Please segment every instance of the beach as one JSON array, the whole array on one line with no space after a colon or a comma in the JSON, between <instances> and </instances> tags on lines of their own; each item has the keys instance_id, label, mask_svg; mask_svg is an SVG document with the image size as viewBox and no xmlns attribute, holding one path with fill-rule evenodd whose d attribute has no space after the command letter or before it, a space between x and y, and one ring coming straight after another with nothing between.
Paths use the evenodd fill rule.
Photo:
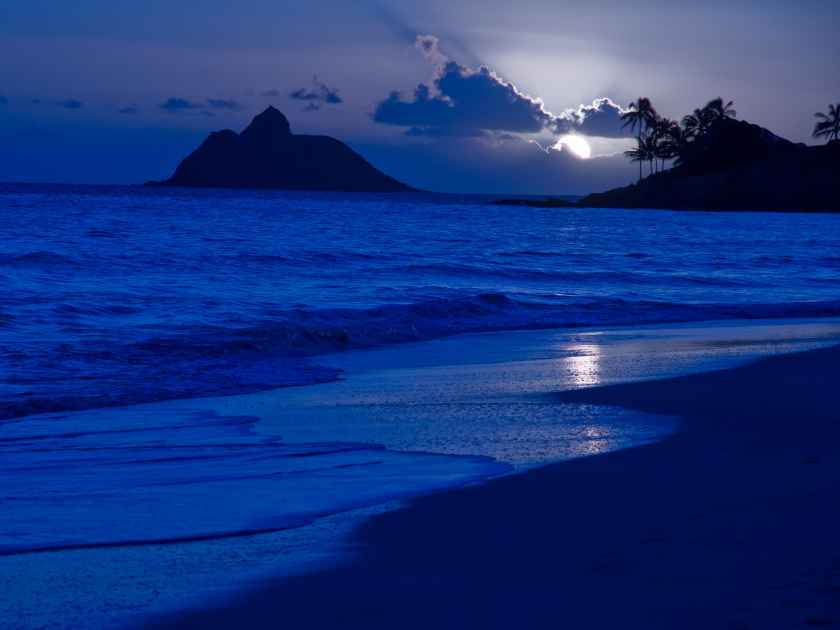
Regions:
<instances>
[{"instance_id":1,"label":"beach","mask_svg":"<svg viewBox=\"0 0 840 630\"><path fill-rule=\"evenodd\" d=\"M840 521L836 492L840 478L840 454L837 449L839 392L835 385L840 349L835 347L767 358L745 366L660 380L587 388L555 394L557 402L614 406L680 418L679 430L659 442L564 462L415 500L405 508L375 517L354 532L355 560L301 576L269 580L219 604L158 619L156 627L360 627L775 628L820 627L840 623L840 555L835 544Z\"/></svg>"},{"instance_id":2,"label":"beach","mask_svg":"<svg viewBox=\"0 0 840 630\"><path fill-rule=\"evenodd\" d=\"M785 630L840 626L840 107L836 78L840 0L807 2L641 2L251 2L207 2L173 13L170 2L6 1L0 22L0 195L0 630L241 630L354 628L412 630Z\"/></svg>"}]
</instances>

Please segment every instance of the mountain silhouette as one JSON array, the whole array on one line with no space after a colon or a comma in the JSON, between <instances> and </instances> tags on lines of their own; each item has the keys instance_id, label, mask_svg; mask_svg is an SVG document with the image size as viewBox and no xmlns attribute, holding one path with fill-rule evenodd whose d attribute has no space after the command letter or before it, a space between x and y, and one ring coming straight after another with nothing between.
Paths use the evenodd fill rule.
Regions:
<instances>
[{"instance_id":1,"label":"mountain silhouette","mask_svg":"<svg viewBox=\"0 0 840 630\"><path fill-rule=\"evenodd\" d=\"M165 186L232 188L258 188L363 192L392 192L411 191L410 187L382 173L344 143L327 136L293 135L288 120L277 108L271 106L255 117L245 130L238 134L231 130L214 132L192 153L182 161L171 178L158 182L150 182L146 185Z\"/></svg>"}]
</instances>

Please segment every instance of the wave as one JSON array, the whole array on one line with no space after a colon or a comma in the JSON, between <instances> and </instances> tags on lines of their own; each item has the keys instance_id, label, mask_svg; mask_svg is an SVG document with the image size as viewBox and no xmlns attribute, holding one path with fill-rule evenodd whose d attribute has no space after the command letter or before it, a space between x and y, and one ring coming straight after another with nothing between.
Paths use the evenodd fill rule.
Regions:
<instances>
[{"instance_id":1,"label":"wave","mask_svg":"<svg viewBox=\"0 0 840 630\"><path fill-rule=\"evenodd\" d=\"M113 344L64 344L49 351L50 373L44 372L44 355L27 357L22 350L14 354L16 366L37 365L38 380L13 375L5 382L23 388L0 394L0 418L12 418L37 413L131 404L167 399L244 393L280 387L325 382L339 378L340 371L312 364L311 358L321 354L438 338L457 334L493 331L671 323L711 320L795 318L840 316L840 301L800 302L781 304L692 304L610 298L564 298L543 296L543 301L527 301L499 293L484 293L474 296L381 306L367 309L344 308L274 311L272 318L238 327L185 325L167 334Z\"/></svg>"},{"instance_id":2,"label":"wave","mask_svg":"<svg viewBox=\"0 0 840 630\"><path fill-rule=\"evenodd\" d=\"M258 419L252 416L225 416L209 410L161 407L151 416L141 410L98 411L85 414L47 415L3 427L7 436L0 440L1 503L15 506L9 518L0 523L0 556L79 549L174 543L248 536L299 527L323 516L474 481L510 470L510 466L482 456L452 456L410 451L395 452L379 444L334 441L287 442L277 434L252 430Z\"/></svg>"},{"instance_id":3,"label":"wave","mask_svg":"<svg viewBox=\"0 0 840 630\"><path fill-rule=\"evenodd\" d=\"M76 266L78 262L73 258L56 253L47 251L34 251L30 252L16 254L6 253L0 253L0 266L18 267L25 266Z\"/></svg>"},{"instance_id":4,"label":"wave","mask_svg":"<svg viewBox=\"0 0 840 630\"><path fill-rule=\"evenodd\" d=\"M747 287L751 288L768 286L754 277L746 278L723 277L718 274L705 275L693 274L663 274L650 271L645 272L610 270L600 270L584 271L567 269L555 270L526 267L444 262L433 263L417 263L378 269L377 273L400 277L408 275L424 275L429 274L446 278L484 278L556 283L597 286L612 285L624 287L637 286L674 287L711 286L725 288Z\"/></svg>"}]
</instances>

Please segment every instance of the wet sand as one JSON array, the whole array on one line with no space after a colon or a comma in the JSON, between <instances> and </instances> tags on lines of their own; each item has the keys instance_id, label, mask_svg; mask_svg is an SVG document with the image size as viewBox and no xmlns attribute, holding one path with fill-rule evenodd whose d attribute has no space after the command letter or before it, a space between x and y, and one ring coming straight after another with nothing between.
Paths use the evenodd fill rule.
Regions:
<instances>
[{"instance_id":1,"label":"wet sand","mask_svg":"<svg viewBox=\"0 0 840 630\"><path fill-rule=\"evenodd\" d=\"M268 580L235 598L218 600L218 605L157 620L159 627L228 627L501 628L800 628L840 625L840 386L840 349L832 348L769 358L747 366L705 374L551 394L560 402L616 406L682 418L680 430L662 442L566 462L413 501L407 508L377 516L354 534L355 561L309 575Z\"/></svg>"}]
</instances>

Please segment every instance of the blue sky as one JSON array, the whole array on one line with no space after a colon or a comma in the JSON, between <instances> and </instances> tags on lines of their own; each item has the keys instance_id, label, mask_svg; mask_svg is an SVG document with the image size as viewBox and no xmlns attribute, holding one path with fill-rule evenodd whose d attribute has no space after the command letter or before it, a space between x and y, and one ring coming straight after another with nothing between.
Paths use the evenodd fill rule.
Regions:
<instances>
[{"instance_id":1,"label":"blue sky","mask_svg":"<svg viewBox=\"0 0 840 630\"><path fill-rule=\"evenodd\" d=\"M661 113L676 118L718 95L735 101L738 115L796 141L808 141L814 113L839 100L840 7L836 1L710 1L691 5L653 0L630 2L487 1L483 2L300 2L207 0L188 4L159 0L131 3L97 0L6 0L0 8L0 180L133 183L169 175L179 160L210 131L221 128L241 129L255 113L272 103L287 114L296 133L326 133L345 140L383 170L414 185L439 190L486 192L578 193L631 181L636 170L612 154L624 147L610 130L610 110L593 117L580 107L604 97L621 106L640 95L650 96ZM596 159L581 161L565 151L542 151L570 129L591 136Z\"/></svg>"}]
</instances>

